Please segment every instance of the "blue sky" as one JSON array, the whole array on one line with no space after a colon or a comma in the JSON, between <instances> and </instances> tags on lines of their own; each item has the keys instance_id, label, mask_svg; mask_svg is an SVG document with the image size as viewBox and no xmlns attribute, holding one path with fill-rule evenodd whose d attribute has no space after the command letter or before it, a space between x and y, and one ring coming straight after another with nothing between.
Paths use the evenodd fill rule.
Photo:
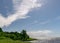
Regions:
<instances>
[{"instance_id":1,"label":"blue sky","mask_svg":"<svg viewBox=\"0 0 60 43\"><path fill-rule=\"evenodd\" d=\"M7 26L3 24L4 22L2 23L1 21L4 21L6 19L0 21L0 23L2 23L2 26L1 26L3 28L4 31L17 31L20 32L21 30L26 29L27 31L49 30L54 32L59 35L60 34L60 0L43 0L43 1L37 0L40 1L40 2L37 3L38 4L40 3L40 7L38 6L35 8L35 6L34 5L32 5L33 7L30 6L31 8L28 13L25 14L25 16L21 17L21 18L14 21L12 23L9 24L7 24ZM20 3L22 3L22 1L21 0L18 0L18 1L15 0L15 2L11 0L0 0L0 13L3 16L2 18L10 18L8 16L13 15L17 12L17 9L19 7L19 5L22 5ZM22 9L21 6L20 7L21 8L20 10ZM26 0L26 2L29 2ZM20 12L19 14L21 14ZM11 18L12 20L13 18ZM25 8L24 9L26 10ZM30 10L32 10L30 11ZM25 17L25 16L27 16ZM23 1L24 2L24 1ZM30 4L30 3L29 3ZM24 6L23 6L24 7ZM17 13L18 14L18 13ZM1 16L0 16L1 17ZM6 20L7 21L7 20ZM8 23L8 22L7 23Z\"/></svg>"}]
</instances>

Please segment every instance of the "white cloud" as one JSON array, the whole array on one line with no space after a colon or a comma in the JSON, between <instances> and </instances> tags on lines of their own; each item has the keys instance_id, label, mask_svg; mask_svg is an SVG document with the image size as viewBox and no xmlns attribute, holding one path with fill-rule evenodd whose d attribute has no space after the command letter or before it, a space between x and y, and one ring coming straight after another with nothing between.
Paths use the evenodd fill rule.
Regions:
<instances>
[{"instance_id":1,"label":"white cloud","mask_svg":"<svg viewBox=\"0 0 60 43\"><path fill-rule=\"evenodd\" d=\"M33 31L27 32L28 35L33 38L42 39L47 39L51 37L51 33L54 33L52 31L48 30L44 30L40 31Z\"/></svg>"},{"instance_id":2,"label":"white cloud","mask_svg":"<svg viewBox=\"0 0 60 43\"><path fill-rule=\"evenodd\" d=\"M18 19L24 19L28 17L30 16L27 16L28 12L34 8L37 8L42 6L42 4L37 2L40 2L37 0L17 0L19 1L13 0L15 12L16 13L8 15L8 17L3 17L1 13L0 16L0 27L9 26L10 24Z\"/></svg>"}]
</instances>

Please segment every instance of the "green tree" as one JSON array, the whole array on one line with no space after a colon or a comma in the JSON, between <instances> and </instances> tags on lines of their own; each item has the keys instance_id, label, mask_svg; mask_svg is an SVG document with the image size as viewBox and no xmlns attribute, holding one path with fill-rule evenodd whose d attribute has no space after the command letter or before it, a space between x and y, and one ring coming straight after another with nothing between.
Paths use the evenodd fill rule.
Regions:
<instances>
[{"instance_id":1,"label":"green tree","mask_svg":"<svg viewBox=\"0 0 60 43\"><path fill-rule=\"evenodd\" d=\"M2 28L0 28L0 32L3 32Z\"/></svg>"},{"instance_id":2,"label":"green tree","mask_svg":"<svg viewBox=\"0 0 60 43\"><path fill-rule=\"evenodd\" d=\"M22 35L21 38L24 42L25 40L29 39L29 37L26 32L26 30L22 30L21 35Z\"/></svg>"}]
</instances>

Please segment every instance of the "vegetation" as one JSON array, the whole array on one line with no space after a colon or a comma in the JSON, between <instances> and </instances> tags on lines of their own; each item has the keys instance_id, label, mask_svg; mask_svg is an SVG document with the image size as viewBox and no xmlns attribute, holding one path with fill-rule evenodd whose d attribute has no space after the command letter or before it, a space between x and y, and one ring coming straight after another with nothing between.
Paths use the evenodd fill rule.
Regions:
<instances>
[{"instance_id":1,"label":"vegetation","mask_svg":"<svg viewBox=\"0 0 60 43\"><path fill-rule=\"evenodd\" d=\"M29 36L27 35L25 30L22 30L21 35L22 40L24 41L29 39Z\"/></svg>"},{"instance_id":2,"label":"vegetation","mask_svg":"<svg viewBox=\"0 0 60 43\"><path fill-rule=\"evenodd\" d=\"M17 40L13 40L9 38L4 37L0 37L0 43L31 43L29 42Z\"/></svg>"},{"instance_id":3,"label":"vegetation","mask_svg":"<svg viewBox=\"0 0 60 43\"><path fill-rule=\"evenodd\" d=\"M30 38L29 37L26 32L26 30L22 30L21 33L15 32L3 32L1 28L0 29L0 38L2 36L15 40L19 40L26 41Z\"/></svg>"},{"instance_id":4,"label":"vegetation","mask_svg":"<svg viewBox=\"0 0 60 43\"><path fill-rule=\"evenodd\" d=\"M2 28L0 28L0 32L3 32Z\"/></svg>"}]
</instances>

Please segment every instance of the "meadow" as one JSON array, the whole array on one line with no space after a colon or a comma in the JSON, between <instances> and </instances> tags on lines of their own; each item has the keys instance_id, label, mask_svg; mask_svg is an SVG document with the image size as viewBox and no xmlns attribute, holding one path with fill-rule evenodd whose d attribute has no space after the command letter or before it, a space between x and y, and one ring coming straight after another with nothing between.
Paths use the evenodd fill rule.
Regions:
<instances>
[{"instance_id":1,"label":"meadow","mask_svg":"<svg viewBox=\"0 0 60 43\"><path fill-rule=\"evenodd\" d=\"M31 42L23 41L17 40L13 40L9 38L4 37L0 37L0 43L29 43Z\"/></svg>"}]
</instances>

